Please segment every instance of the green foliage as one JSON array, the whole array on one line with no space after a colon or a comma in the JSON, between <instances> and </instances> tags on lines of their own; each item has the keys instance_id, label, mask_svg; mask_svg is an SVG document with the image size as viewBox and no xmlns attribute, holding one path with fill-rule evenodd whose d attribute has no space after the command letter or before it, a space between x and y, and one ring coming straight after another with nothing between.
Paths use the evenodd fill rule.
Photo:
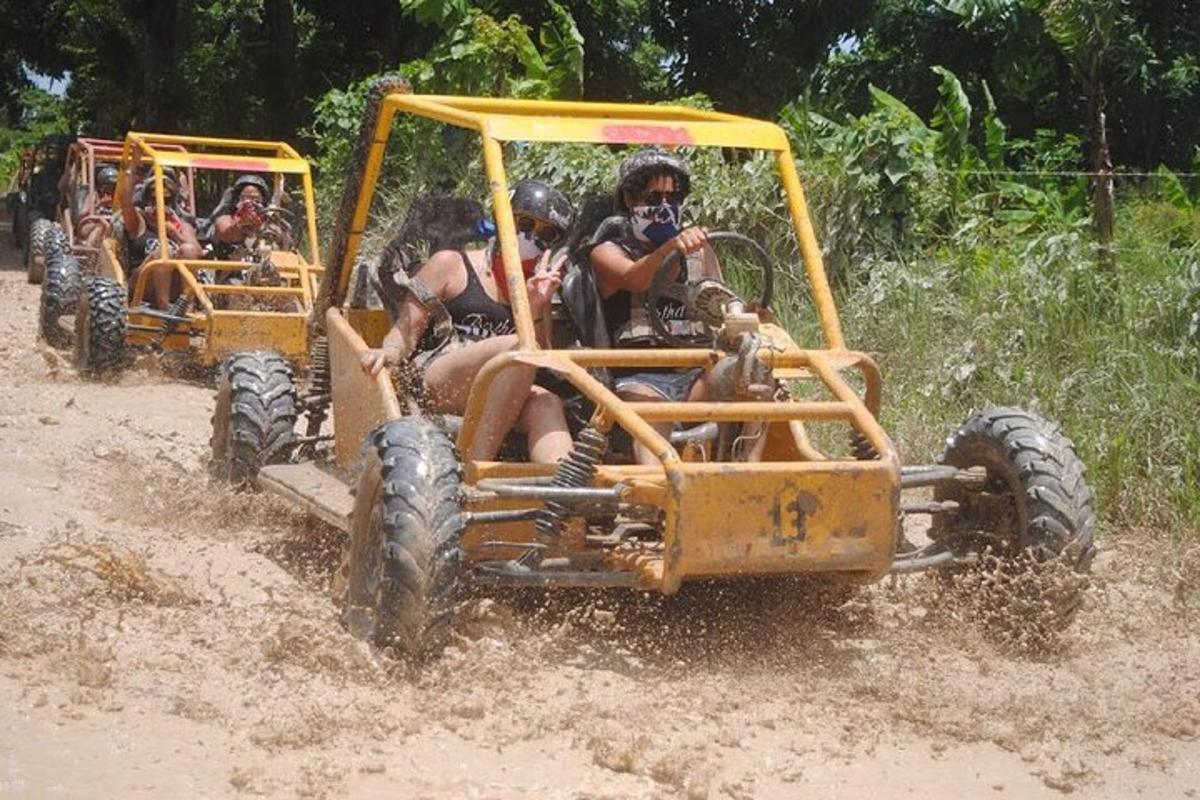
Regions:
<instances>
[{"instance_id":1,"label":"green foliage","mask_svg":"<svg viewBox=\"0 0 1200 800\"><path fill-rule=\"evenodd\" d=\"M464 0L399 0L400 7L408 15L421 24L432 25L442 29L453 27L461 21L468 14L469 4Z\"/></svg>"},{"instance_id":2,"label":"green foliage","mask_svg":"<svg viewBox=\"0 0 1200 800\"><path fill-rule=\"evenodd\" d=\"M981 85L986 105L983 123L985 136L985 144L984 153L986 165L993 170L1003 168L1008 136L1007 126L998 118L996 104L987 82L983 81Z\"/></svg>"},{"instance_id":3,"label":"green foliage","mask_svg":"<svg viewBox=\"0 0 1200 800\"><path fill-rule=\"evenodd\" d=\"M931 126L939 131L936 149L937 157L941 162L951 164L964 164L978 162L977 158L969 143L972 109L971 104L957 76L944 67L934 66L932 70L942 78L939 93L940 97L931 120Z\"/></svg>"},{"instance_id":4,"label":"green foliage","mask_svg":"<svg viewBox=\"0 0 1200 800\"><path fill-rule=\"evenodd\" d=\"M1108 284L1094 269L1092 246L1085 233L1068 231L1017 237L1006 233L1004 226L988 226L972 247L936 247L876 261L868 280L839 290L844 325L852 345L879 354L886 390L884 424L905 447L905 459L929 459L939 454L943 434L971 409L993 404L1028 405L1061 422L1080 448L1109 520L1118 524L1164 525L1181 524L1200 529L1200 432L1193 421L1200 401L1200 341L1196 334L1200 279L1193 246L1173 246L1149 220L1162 217L1162 204L1130 195L1118 229L1118 300L1107 301ZM1191 225L1200 223L1200 215L1190 214Z\"/></svg>"},{"instance_id":5,"label":"green foliage","mask_svg":"<svg viewBox=\"0 0 1200 800\"><path fill-rule=\"evenodd\" d=\"M477 9L470 9L444 38L437 43L426 57L404 65L401 70L421 92L449 92L474 95L537 98L552 97L577 98L582 90L583 41L569 13L558 3L550 2L554 19L540 29L536 45L528 28L516 14L501 21Z\"/></svg>"},{"instance_id":6,"label":"green foliage","mask_svg":"<svg viewBox=\"0 0 1200 800\"><path fill-rule=\"evenodd\" d=\"M867 85L882 87L925 115L939 100L926 78L929 64L941 64L955 73L968 90L986 82L995 98L998 115L1010 123L1012 135L1028 138L1039 128L1064 133L1085 131L1089 124L1088 103L1096 85L1104 84L1114 161L1151 170L1160 162L1180 171L1188 166L1200 126L1200 60L1200 33L1195 2L1154 3L1137 0L942 0L877 0L854 46L834 53L815 75L813 102L818 111L865 113L872 104Z\"/></svg>"},{"instance_id":7,"label":"green foliage","mask_svg":"<svg viewBox=\"0 0 1200 800\"><path fill-rule=\"evenodd\" d=\"M425 57L399 65L399 71L422 93L510 96L539 99L576 97L581 87L583 63L582 40L570 14L558 3L550 2L552 15L535 36L515 14L501 21L474 7L457 17L432 3L407 4L408 11L454 21ZM395 120L377 198L372 208L376 219L389 222L376 235L384 240L414 195L432 191L467 195L485 199L477 138L471 133L403 115ZM316 102L314 124L307 132L315 144L318 197L323 219L327 219L339 192L361 121L369 86L379 76L373 75L343 89L330 90Z\"/></svg>"},{"instance_id":8,"label":"green foliage","mask_svg":"<svg viewBox=\"0 0 1200 800\"><path fill-rule=\"evenodd\" d=\"M705 92L724 109L761 116L775 114L782 103L810 89L812 75L829 53L859 31L873 4L867 0L773 0L769 2L718 2L698 3L691 0L656 0L646 5L651 37L663 45L670 56L666 63L674 93Z\"/></svg>"},{"instance_id":9,"label":"green foliage","mask_svg":"<svg viewBox=\"0 0 1200 800\"><path fill-rule=\"evenodd\" d=\"M0 186L7 188L18 168L20 155L24 149L35 144L45 136L56 133L64 133L69 130L65 105L61 99L33 86L29 86L20 91L24 113L19 127L0 126Z\"/></svg>"}]
</instances>

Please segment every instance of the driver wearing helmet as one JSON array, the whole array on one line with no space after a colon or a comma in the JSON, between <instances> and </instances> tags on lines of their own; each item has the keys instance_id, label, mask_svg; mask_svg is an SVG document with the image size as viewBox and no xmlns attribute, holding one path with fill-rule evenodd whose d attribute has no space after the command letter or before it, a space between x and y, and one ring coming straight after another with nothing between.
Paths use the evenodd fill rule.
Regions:
<instances>
[{"instance_id":1,"label":"driver wearing helmet","mask_svg":"<svg viewBox=\"0 0 1200 800\"><path fill-rule=\"evenodd\" d=\"M684 283L692 272L695 277L719 277L720 270L703 227L683 227L681 209L691 187L690 169L682 159L658 149L645 149L634 154L621 163L614 201L619 215L603 222L589 245L588 257L597 281L610 341L614 347L646 347L654 344L642 300L664 262L675 252L680 255L671 278ZM614 388L620 398L633 401L696 400L703 397L705 388L701 368L648 370L638 369L613 370ZM654 310L668 328L686 325L685 307L671 299L663 299ZM639 445L635 447L638 463L656 463L652 455ZM656 423L662 434L670 433L670 423Z\"/></svg>"},{"instance_id":2,"label":"driver wearing helmet","mask_svg":"<svg viewBox=\"0 0 1200 800\"><path fill-rule=\"evenodd\" d=\"M78 227L82 244L86 247L95 249L99 247L103 238L112 230L112 215L115 192L119 171L115 164L103 164L94 171L94 192L91 203L84 209L79 221Z\"/></svg>"},{"instance_id":3,"label":"driver wearing helmet","mask_svg":"<svg viewBox=\"0 0 1200 800\"><path fill-rule=\"evenodd\" d=\"M259 230L266 218L265 213L266 202L270 191L267 182L262 177L252 174L244 174L237 178L228 196L213 220L213 236L218 243L232 244L244 241Z\"/></svg>"},{"instance_id":4,"label":"driver wearing helmet","mask_svg":"<svg viewBox=\"0 0 1200 800\"><path fill-rule=\"evenodd\" d=\"M482 249L438 250L406 280L398 274L407 289L396 321L379 348L367 350L362 357L363 369L374 376L385 368L411 363L426 412L463 414L474 377L493 356L517 346L516 332L497 239L494 235ZM535 367L509 368L494 380L470 458L492 460L511 428L526 433L530 460L537 463L555 463L570 452L572 445L560 397L535 383ZM563 244L574 215L572 205L562 193L540 181L524 180L511 187L510 199L531 311L535 320L547 320L553 296L560 285L565 252L552 257L553 248ZM433 323L434 337L424 336Z\"/></svg>"}]
</instances>

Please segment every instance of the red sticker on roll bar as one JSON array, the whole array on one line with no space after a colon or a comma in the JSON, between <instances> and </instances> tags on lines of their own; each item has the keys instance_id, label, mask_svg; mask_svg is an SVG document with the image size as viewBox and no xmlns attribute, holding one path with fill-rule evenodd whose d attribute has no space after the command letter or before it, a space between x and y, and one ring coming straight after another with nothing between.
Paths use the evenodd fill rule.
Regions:
<instances>
[{"instance_id":1,"label":"red sticker on roll bar","mask_svg":"<svg viewBox=\"0 0 1200 800\"><path fill-rule=\"evenodd\" d=\"M210 158L199 156L191 159L189 166L202 169L215 169L259 172L270 171L270 164L266 161L250 159Z\"/></svg>"},{"instance_id":2,"label":"red sticker on roll bar","mask_svg":"<svg viewBox=\"0 0 1200 800\"><path fill-rule=\"evenodd\" d=\"M694 140L691 134L686 128L651 125L607 125L601 127L601 134L605 142L620 143L631 143L673 145L687 145L694 144Z\"/></svg>"}]
</instances>

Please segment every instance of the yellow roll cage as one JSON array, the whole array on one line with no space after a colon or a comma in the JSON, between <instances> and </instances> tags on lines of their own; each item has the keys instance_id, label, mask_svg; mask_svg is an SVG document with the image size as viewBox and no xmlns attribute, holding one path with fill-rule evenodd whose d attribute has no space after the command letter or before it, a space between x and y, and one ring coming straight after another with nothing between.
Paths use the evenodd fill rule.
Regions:
<instances>
[{"instance_id":1,"label":"yellow roll cage","mask_svg":"<svg viewBox=\"0 0 1200 800\"><path fill-rule=\"evenodd\" d=\"M489 180L495 220L521 350L538 348L520 267L501 143L518 141L727 147L774 151L825 340L829 349L845 349L840 324L786 134L775 124L747 117L687 107L425 95L390 94L385 100L377 122L339 276L338 296L344 297L361 242L394 116L402 111L478 132L482 140L486 174Z\"/></svg>"}]
</instances>

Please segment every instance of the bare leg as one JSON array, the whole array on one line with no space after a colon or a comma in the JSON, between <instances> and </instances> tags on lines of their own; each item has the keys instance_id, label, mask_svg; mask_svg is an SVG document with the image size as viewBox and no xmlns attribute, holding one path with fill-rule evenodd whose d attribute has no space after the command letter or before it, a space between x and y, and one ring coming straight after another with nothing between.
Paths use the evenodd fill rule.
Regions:
<instances>
[{"instance_id":1,"label":"bare leg","mask_svg":"<svg viewBox=\"0 0 1200 800\"><path fill-rule=\"evenodd\" d=\"M668 399L653 387L646 384L634 383L624 386L617 396L632 402L661 402ZM693 402L706 399L708 374L706 371L691 385L686 401ZM642 465L651 465L659 463L654 454L635 440L634 445L634 454L635 462ZM669 422L650 423L658 433L669 440L674 424Z\"/></svg>"},{"instance_id":2,"label":"bare leg","mask_svg":"<svg viewBox=\"0 0 1200 800\"><path fill-rule=\"evenodd\" d=\"M534 463L554 464L569 454L573 446L560 397L549 390L535 385L531 390L518 418L516 428L527 435L529 458Z\"/></svg>"},{"instance_id":3,"label":"bare leg","mask_svg":"<svg viewBox=\"0 0 1200 800\"><path fill-rule=\"evenodd\" d=\"M486 362L499 353L512 349L516 343L516 336L508 335L471 343L434 359L426 371L424 382L428 409L444 413L463 413L475 377ZM463 454L467 459L493 460L507 432L513 428L529 395L536 372L535 367L514 367L504 371L491 384L484 413L478 424L471 452Z\"/></svg>"},{"instance_id":4,"label":"bare leg","mask_svg":"<svg viewBox=\"0 0 1200 800\"><path fill-rule=\"evenodd\" d=\"M634 383L623 387L618 395L621 399L633 402L663 402L666 398L649 385ZM658 459L653 453L638 442L634 440L634 459L637 464L644 465L653 465L659 463ZM673 425L671 422L652 422L651 425L660 435L669 440Z\"/></svg>"},{"instance_id":5,"label":"bare leg","mask_svg":"<svg viewBox=\"0 0 1200 800\"><path fill-rule=\"evenodd\" d=\"M172 285L173 271L166 268L155 269L149 279L150 287L150 302L156 308L164 310L169 307L172 297Z\"/></svg>"}]
</instances>

